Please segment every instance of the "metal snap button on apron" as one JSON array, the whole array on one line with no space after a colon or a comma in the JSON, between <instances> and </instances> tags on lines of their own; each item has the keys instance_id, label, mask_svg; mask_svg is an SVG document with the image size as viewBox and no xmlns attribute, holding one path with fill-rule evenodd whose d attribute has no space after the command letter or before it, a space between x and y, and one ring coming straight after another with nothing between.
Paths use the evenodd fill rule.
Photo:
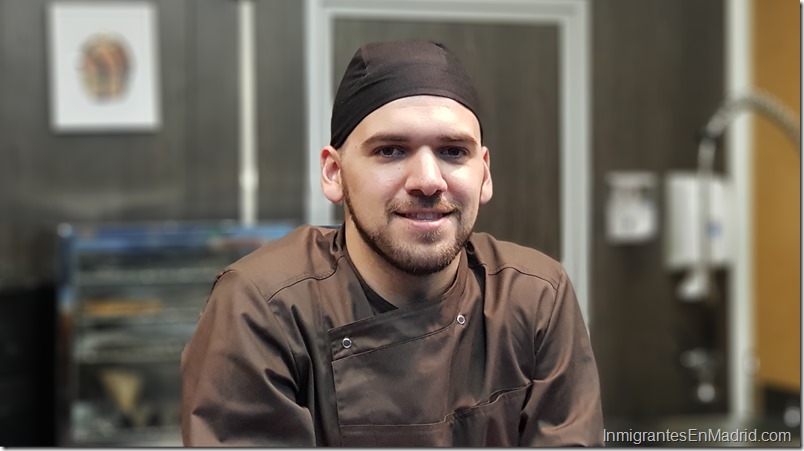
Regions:
<instances>
[{"instance_id":1,"label":"metal snap button on apron","mask_svg":"<svg viewBox=\"0 0 804 451\"><path fill-rule=\"evenodd\" d=\"M352 343L351 339L347 337L342 340L342 344L344 348L350 348L352 344Z\"/></svg>"},{"instance_id":2,"label":"metal snap button on apron","mask_svg":"<svg viewBox=\"0 0 804 451\"><path fill-rule=\"evenodd\" d=\"M466 319L463 314L459 314L457 317L457 322L461 325L465 324L466 320Z\"/></svg>"}]
</instances>

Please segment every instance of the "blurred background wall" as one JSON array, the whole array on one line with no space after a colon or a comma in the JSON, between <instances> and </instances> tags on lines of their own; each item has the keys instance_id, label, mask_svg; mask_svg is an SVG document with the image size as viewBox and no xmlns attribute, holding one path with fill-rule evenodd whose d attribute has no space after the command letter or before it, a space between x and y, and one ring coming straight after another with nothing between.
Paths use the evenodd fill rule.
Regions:
<instances>
[{"instance_id":1,"label":"blurred background wall","mask_svg":"<svg viewBox=\"0 0 804 451\"><path fill-rule=\"evenodd\" d=\"M154 133L87 133L57 134L50 130L47 37L45 8L50 2L43 0L2 0L0 14L0 151L2 155L0 204L6 212L0 221L0 252L5 257L0 265L0 286L29 285L53 279L54 227L60 222L237 219L238 215L237 2L220 0L185 0L153 2L157 7L163 125ZM259 218L263 219L301 219L303 209L301 192L305 137L301 3L273 1L258 2L259 108L259 164L261 173Z\"/></svg>"},{"instance_id":2,"label":"blurred background wall","mask_svg":"<svg viewBox=\"0 0 804 451\"><path fill-rule=\"evenodd\" d=\"M0 300L0 337L5 344L0 363L0 399L12 400L0 406L0 445L54 445L54 320L56 228L59 223L237 219L238 213L237 2L230 0L154 0L157 7L162 108L162 128L152 133L57 134L50 129L46 17L47 0L0 0ZM590 3L592 126L591 331L600 372L607 424L638 424L639 420L674 415L727 413L727 362L722 360L716 373L717 397L705 404L696 399L697 377L680 363L680 353L699 346L726 349L728 303L713 310L701 304L681 304L674 293L680 277L664 270L660 238L640 245L614 246L604 236L607 173L622 170L650 171L661 179L668 171L696 168L696 134L724 98L725 0L595 0ZM800 393L800 324L799 159L775 129L759 120L755 136L755 195L756 310L759 364L757 397L764 400L770 388L783 408ZM304 3L297 0L256 0L259 219L304 221L306 127L304 74ZM785 0L753 1L755 83L780 97L799 113L799 10ZM722 293L731 274L722 270L716 275ZM661 213L663 195L660 183L657 199ZM505 217L514 222L517 212L509 211ZM722 173L722 152L715 167Z\"/></svg>"},{"instance_id":3,"label":"blurred background wall","mask_svg":"<svg viewBox=\"0 0 804 451\"><path fill-rule=\"evenodd\" d=\"M724 397L711 404L699 404L694 397L695 377L679 363L681 352L698 347L722 348L725 339L724 312L710 313L702 304L682 304L674 294L679 278L662 267L663 248L661 239L634 245L612 245L605 237L605 206L609 192L605 175L617 170L645 170L660 176L671 170L688 170L697 167L695 135L722 100L724 89L724 3L720 1L593 1L593 72L594 122L593 143L594 186L592 241L593 306L592 335L604 390L603 400L608 418L640 418L672 414L726 410ZM725 387L725 374L720 370L717 385Z\"/></svg>"},{"instance_id":4,"label":"blurred background wall","mask_svg":"<svg viewBox=\"0 0 804 451\"><path fill-rule=\"evenodd\" d=\"M801 162L790 142L766 118L758 117L755 121L754 152L755 260L755 311L757 344L759 364L757 376L758 396L762 404L773 403L779 393L799 393L801 380L801 223ZM754 38L752 51L754 84L779 99L784 105L800 114L801 51L799 10L791 2L777 1L753 2L752 24Z\"/></svg>"}]
</instances>

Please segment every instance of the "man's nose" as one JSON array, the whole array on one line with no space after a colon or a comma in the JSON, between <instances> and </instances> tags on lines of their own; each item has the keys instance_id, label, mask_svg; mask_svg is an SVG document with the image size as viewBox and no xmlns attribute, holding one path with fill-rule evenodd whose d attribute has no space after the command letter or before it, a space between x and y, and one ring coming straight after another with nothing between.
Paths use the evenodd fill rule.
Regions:
<instances>
[{"instance_id":1,"label":"man's nose","mask_svg":"<svg viewBox=\"0 0 804 451\"><path fill-rule=\"evenodd\" d=\"M408 160L408 176L406 181L405 188L408 192L429 197L440 192L446 191L447 187L447 183L444 179L439 165L440 161L434 153L429 147L424 147L417 150Z\"/></svg>"}]
</instances>

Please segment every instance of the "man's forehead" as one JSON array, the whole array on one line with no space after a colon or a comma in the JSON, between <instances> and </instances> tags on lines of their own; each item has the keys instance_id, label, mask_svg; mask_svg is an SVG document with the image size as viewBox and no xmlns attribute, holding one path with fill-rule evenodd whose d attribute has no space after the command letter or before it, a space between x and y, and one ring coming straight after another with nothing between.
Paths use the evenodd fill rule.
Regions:
<instances>
[{"instance_id":1,"label":"man's forehead","mask_svg":"<svg viewBox=\"0 0 804 451\"><path fill-rule=\"evenodd\" d=\"M359 135L361 142L376 137L383 136L390 141L398 141L414 139L412 135L426 134L443 141L464 141L471 140L479 143L480 135L479 121L473 112L460 103L452 99L435 96L412 96L394 100L377 109L364 118L353 131L352 135Z\"/></svg>"}]
</instances>

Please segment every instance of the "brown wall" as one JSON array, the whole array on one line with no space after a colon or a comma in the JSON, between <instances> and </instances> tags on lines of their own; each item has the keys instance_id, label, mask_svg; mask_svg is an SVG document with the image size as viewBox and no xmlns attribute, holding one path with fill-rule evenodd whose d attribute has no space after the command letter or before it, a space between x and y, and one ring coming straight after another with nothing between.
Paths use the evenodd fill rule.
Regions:
<instances>
[{"instance_id":1,"label":"brown wall","mask_svg":"<svg viewBox=\"0 0 804 451\"><path fill-rule=\"evenodd\" d=\"M754 228L756 336L760 363L757 384L796 392L800 391L801 365L801 317L800 294L801 270L800 213L801 197L800 150L768 120L758 116L754 121ZM753 0L753 74L755 86L774 96L786 107L800 117L800 7L793 2L784 0Z\"/></svg>"},{"instance_id":2,"label":"brown wall","mask_svg":"<svg viewBox=\"0 0 804 451\"><path fill-rule=\"evenodd\" d=\"M236 217L237 138L236 63L234 3L205 0L159 2L157 10L162 123L158 131L143 133L81 133L57 134L50 128L48 74L49 66L45 21L47 0L3 0L0 18L0 71L3 75L0 93L0 175L6 189L0 190L0 204L4 210L0 220L0 253L4 267L0 274L0 288L49 282L54 276L55 229L58 222L127 221ZM211 27L221 31L214 37L207 32Z\"/></svg>"},{"instance_id":3,"label":"brown wall","mask_svg":"<svg viewBox=\"0 0 804 451\"><path fill-rule=\"evenodd\" d=\"M723 1L714 0L594 0L592 4L593 98L593 165L592 286L590 291L592 314L592 339L600 370L604 410L608 421L623 417L642 419L663 415L726 410L725 360L718 369L717 383L718 399L711 405L702 405L695 400L695 378L680 362L681 352L696 347L725 349L725 309L722 302L714 309L701 304L684 304L674 295L679 278L663 269L662 235L645 244L613 245L605 240L604 208L608 192L605 174L618 170L643 170L653 172L658 178L659 211L661 216L664 195L662 182L667 172L673 170L691 170L696 167L697 133L722 100L724 91L724 16Z\"/></svg>"},{"instance_id":4,"label":"brown wall","mask_svg":"<svg viewBox=\"0 0 804 451\"><path fill-rule=\"evenodd\" d=\"M58 222L197 220L238 219L238 115L237 2L226 0L156 0L162 125L158 131L143 133L54 133L49 124L49 105L46 0L0 0L0 289L52 283L55 273L55 233ZM259 107L259 220L302 220L305 146L302 1L257 2Z\"/></svg>"}]
</instances>

